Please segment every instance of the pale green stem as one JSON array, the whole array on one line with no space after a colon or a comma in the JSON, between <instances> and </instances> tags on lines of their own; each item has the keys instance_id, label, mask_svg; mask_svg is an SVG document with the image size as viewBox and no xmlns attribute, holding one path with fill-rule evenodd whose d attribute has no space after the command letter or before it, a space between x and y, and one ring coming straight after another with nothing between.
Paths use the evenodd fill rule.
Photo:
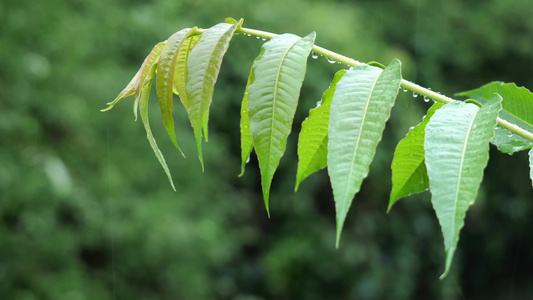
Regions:
<instances>
[{"instance_id":1,"label":"pale green stem","mask_svg":"<svg viewBox=\"0 0 533 300\"><path fill-rule=\"evenodd\" d=\"M446 104L456 101L456 100L421 86L415 83L402 79L401 83L401 87L423 96L432 100ZM327 58L332 59L343 64L353 67L365 64L354 59L342 55L319 46L314 45L312 49L314 52ZM523 129L516 125L500 118L497 118L497 125L506 129L528 140L533 141L533 133ZM270 32L240 27L235 31L239 33L271 39L278 35Z\"/></svg>"}]
</instances>

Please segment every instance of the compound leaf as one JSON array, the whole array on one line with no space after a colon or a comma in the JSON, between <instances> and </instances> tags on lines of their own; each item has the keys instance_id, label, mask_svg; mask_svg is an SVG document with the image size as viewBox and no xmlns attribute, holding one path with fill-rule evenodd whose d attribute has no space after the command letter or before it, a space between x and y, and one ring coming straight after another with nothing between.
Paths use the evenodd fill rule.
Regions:
<instances>
[{"instance_id":1,"label":"compound leaf","mask_svg":"<svg viewBox=\"0 0 533 300\"><path fill-rule=\"evenodd\" d=\"M491 100L487 102L480 108L475 104L458 101L444 105L441 109L437 110L428 123L425 132L425 161L430 182L430 189L432 196L432 204L439 220L443 235L446 254L446 267L441 279L448 273L459 238L460 231L464 224L464 220L468 207L474 203L483 175L483 171L488 161L489 141L493 138L498 114L501 109L501 97L496 94Z\"/></svg>"},{"instance_id":2,"label":"compound leaf","mask_svg":"<svg viewBox=\"0 0 533 300\"><path fill-rule=\"evenodd\" d=\"M423 192L429 188L429 181L425 164L425 154L424 147L425 127L436 110L442 107L443 103L435 103L429 109L422 122L410 130L406 136L397 145L391 167L392 171L392 190L390 196L388 211L392 208L393 204L401 198L413 194Z\"/></svg>"},{"instance_id":3,"label":"compound leaf","mask_svg":"<svg viewBox=\"0 0 533 300\"><path fill-rule=\"evenodd\" d=\"M337 227L336 244L338 248L343 225L355 194L359 191L362 181L368 174L370 164L374 156L377 145L381 139L382 133L397 95L401 80L401 64L399 60L394 60L383 70L374 66L361 65L349 70L337 84L330 110L328 149L327 161L328 165L328 171L333 190L336 210L336 221Z\"/></svg>"},{"instance_id":4,"label":"compound leaf","mask_svg":"<svg viewBox=\"0 0 533 300\"><path fill-rule=\"evenodd\" d=\"M313 173L327 166L327 153L328 131L330 108L336 86L342 77L347 71L345 70L340 70L335 75L330 87L325 91L319 104L316 108L310 110L308 118L303 121L298 143L298 166L296 179L295 190L298 190L299 184L307 177Z\"/></svg>"},{"instance_id":5,"label":"compound leaf","mask_svg":"<svg viewBox=\"0 0 533 300\"><path fill-rule=\"evenodd\" d=\"M203 169L202 146L202 129L207 142L207 125L209 113L209 108L211 104L215 85L223 58L229 46L231 40L236 29L242 21L235 24L220 23L204 31L194 47L188 55L186 93L188 109L188 115L196 137L198 155Z\"/></svg>"},{"instance_id":6,"label":"compound leaf","mask_svg":"<svg viewBox=\"0 0 533 300\"><path fill-rule=\"evenodd\" d=\"M173 105L173 87L175 67L177 57L177 53L183 41L187 39L189 35L195 32L196 28L191 29L184 29L173 34L167 41L165 46L162 51L157 67L156 90L163 121L166 130L176 148L183 154L177 142L176 137L173 116L172 117Z\"/></svg>"},{"instance_id":7,"label":"compound leaf","mask_svg":"<svg viewBox=\"0 0 533 300\"><path fill-rule=\"evenodd\" d=\"M303 38L290 34L279 35L266 42L262 47L260 54L255 60L252 67L253 79L248 88L248 102L250 122L250 128L253 138L254 147L258 158L261 173L263 194L267 212L269 215L269 194L271 182L280 160L285 151L287 138L291 130L292 123L298 102L300 90L305 75L307 58L314 44L315 32Z\"/></svg>"},{"instance_id":8,"label":"compound leaf","mask_svg":"<svg viewBox=\"0 0 533 300\"><path fill-rule=\"evenodd\" d=\"M476 89L459 93L457 95L473 98L482 104L486 103L492 98L495 93L499 94L503 98L502 105L502 109L499 114L499 117L528 131L533 133L533 94L527 89L523 87L519 87L514 83L492 82ZM502 128L498 128L495 133L495 137L491 142L498 147L501 152L510 154L533 147L533 142Z\"/></svg>"}]
</instances>

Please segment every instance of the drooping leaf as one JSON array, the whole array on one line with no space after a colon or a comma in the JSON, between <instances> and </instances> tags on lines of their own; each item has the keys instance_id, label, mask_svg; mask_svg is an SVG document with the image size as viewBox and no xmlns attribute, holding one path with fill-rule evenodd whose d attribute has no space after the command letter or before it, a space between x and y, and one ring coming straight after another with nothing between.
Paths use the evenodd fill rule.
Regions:
<instances>
[{"instance_id":1,"label":"drooping leaf","mask_svg":"<svg viewBox=\"0 0 533 300\"><path fill-rule=\"evenodd\" d=\"M184 29L173 34L167 41L165 46L162 51L157 68L156 87L157 95L164 125L168 134L176 148L184 155L177 142L176 137L173 116L172 117L173 105L173 87L175 67L178 50L183 42L192 34L196 31L196 27L192 29Z\"/></svg>"},{"instance_id":2,"label":"drooping leaf","mask_svg":"<svg viewBox=\"0 0 533 300\"><path fill-rule=\"evenodd\" d=\"M245 171L245 167L253 148L253 138L252 134L250 130L250 122L248 108L248 90L250 83L255 80L254 74L252 69L247 83L241 107L240 134L241 132L241 172L239 175L239 177L243 176Z\"/></svg>"},{"instance_id":3,"label":"drooping leaf","mask_svg":"<svg viewBox=\"0 0 533 300\"><path fill-rule=\"evenodd\" d=\"M263 194L267 212L269 215L269 194L271 182L280 160L285 151L287 138L291 130L292 123L298 102L300 90L305 75L307 58L314 44L315 32L303 38L290 34L279 35L266 42L262 47L260 55L255 59L252 67L253 79L248 88L248 102L250 122L250 127L261 173Z\"/></svg>"},{"instance_id":4,"label":"drooping leaf","mask_svg":"<svg viewBox=\"0 0 533 300\"><path fill-rule=\"evenodd\" d=\"M523 87L517 87L515 83L492 82L476 89L459 93L457 95L473 98L482 104L484 104L493 97L494 93L498 94L503 98L502 107L499 117L516 125L523 129L533 133L533 94L527 89ZM496 132L494 138L491 142L498 147L501 152L511 154L533 147L533 142L500 127Z\"/></svg>"},{"instance_id":5,"label":"drooping leaf","mask_svg":"<svg viewBox=\"0 0 533 300\"><path fill-rule=\"evenodd\" d=\"M103 112L111 110L114 106L115 105L122 100L127 97L135 94L135 87L140 79L140 74L141 70L138 70L138 71L135 75L127 85L119 94L114 100L108 103L107 102L108 107L104 109L100 110Z\"/></svg>"},{"instance_id":6,"label":"drooping leaf","mask_svg":"<svg viewBox=\"0 0 533 300\"><path fill-rule=\"evenodd\" d=\"M209 114L209 110L212 100L215 85L223 58L229 46L231 40L236 29L240 23L234 24L220 23L204 31L194 47L190 52L188 56L187 67L188 79L186 85L186 94L188 105L188 113L194 132L196 138L198 155L203 169L202 144L202 131L203 131L207 142L207 125Z\"/></svg>"},{"instance_id":7,"label":"drooping leaf","mask_svg":"<svg viewBox=\"0 0 533 300\"><path fill-rule=\"evenodd\" d=\"M336 210L337 228L336 246L338 247L343 225L355 194L359 191L362 181L368 174L370 164L374 156L377 145L380 140L391 110L396 98L401 80L401 64L399 60L393 60L385 70L375 67L364 65L357 66L346 73L337 85L331 106L329 125L328 156L327 154L328 170L333 190Z\"/></svg>"},{"instance_id":8,"label":"drooping leaf","mask_svg":"<svg viewBox=\"0 0 533 300\"><path fill-rule=\"evenodd\" d=\"M161 42L156 44L149 55L145 59L139 71L139 77L136 83L134 88L135 98L134 106L133 111L134 109L135 122L137 119L137 115L140 98L140 94L142 89L142 83L144 83L147 77L150 77L152 81L154 77L150 75L152 65L156 69L156 63L159 60L162 50L167 42Z\"/></svg>"},{"instance_id":9,"label":"drooping leaf","mask_svg":"<svg viewBox=\"0 0 533 300\"><path fill-rule=\"evenodd\" d=\"M423 192L429 188L429 181L425 164L425 154L424 147L425 127L436 110L442 107L442 103L437 102L431 106L422 122L410 130L406 136L397 145L391 167L392 171L392 189L389 202L388 211L392 208L393 204L401 198L413 194Z\"/></svg>"},{"instance_id":10,"label":"drooping leaf","mask_svg":"<svg viewBox=\"0 0 533 300\"><path fill-rule=\"evenodd\" d=\"M189 107L189 102L187 97L186 88L188 77L187 63L189 55L191 51L198 41L201 35L201 34L190 35L185 41L183 41L178 51L175 68L174 79L174 92L179 95L180 100L187 111L188 111Z\"/></svg>"},{"instance_id":11,"label":"drooping leaf","mask_svg":"<svg viewBox=\"0 0 533 300\"><path fill-rule=\"evenodd\" d=\"M154 62L158 60L162 49L166 42L161 42L156 45L145 59L143 63L140 68L132 79L128 84L115 99L111 102L107 103L108 107L100 111L104 112L111 109L119 102L128 96L135 95L134 107L133 108L135 119L137 121L137 115L139 98L140 88L141 88L140 84L149 71L149 68L146 67L147 64L151 65Z\"/></svg>"},{"instance_id":12,"label":"drooping leaf","mask_svg":"<svg viewBox=\"0 0 533 300\"><path fill-rule=\"evenodd\" d=\"M307 177L313 173L327 166L327 153L328 131L330 108L336 86L342 77L346 72L346 70L339 70L335 75L330 87L325 91L319 104L316 108L310 110L308 118L303 121L298 143L298 155L299 159L296 179L295 190L298 190L299 184Z\"/></svg>"},{"instance_id":13,"label":"drooping leaf","mask_svg":"<svg viewBox=\"0 0 533 300\"><path fill-rule=\"evenodd\" d=\"M488 161L489 141L493 138L496 119L501 109L501 97L495 94L491 100L487 102L480 108L474 104L457 101L445 105L433 115L426 127L425 140L425 161L430 182L430 189L432 196L432 204L439 220L443 235L446 254L446 267L441 279L448 273L459 238L460 231L464 224L464 220L468 207L474 203L483 175L483 171Z\"/></svg>"},{"instance_id":14,"label":"drooping leaf","mask_svg":"<svg viewBox=\"0 0 533 300\"><path fill-rule=\"evenodd\" d=\"M156 156L164 170L173 189L176 191L170 171L162 154L154 138L149 124L148 111L148 101L157 63L157 59L151 59L159 56L164 46L164 43L160 43L154 47L149 57L145 61L141 69L142 70L142 82L141 80L137 95L141 118L147 134L147 138Z\"/></svg>"}]
</instances>

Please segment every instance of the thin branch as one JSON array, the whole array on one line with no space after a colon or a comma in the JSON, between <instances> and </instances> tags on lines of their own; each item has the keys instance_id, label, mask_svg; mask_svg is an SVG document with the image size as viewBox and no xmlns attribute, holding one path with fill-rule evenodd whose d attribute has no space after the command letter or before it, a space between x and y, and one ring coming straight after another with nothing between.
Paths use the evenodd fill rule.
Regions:
<instances>
[{"instance_id":1,"label":"thin branch","mask_svg":"<svg viewBox=\"0 0 533 300\"><path fill-rule=\"evenodd\" d=\"M438 93L412 82L402 79L401 83L401 87L431 99L445 104L453 102L457 100ZM313 52L346 65L353 67L365 64L352 58L350 58L322 47L314 45L312 49ZM499 126L506 129L528 140L533 141L533 133L523 129L516 125L500 118L497 118L498 127ZM239 27L236 31L236 33L241 33L247 35L271 39L278 35L273 33L259 30L242 27Z\"/></svg>"}]
</instances>

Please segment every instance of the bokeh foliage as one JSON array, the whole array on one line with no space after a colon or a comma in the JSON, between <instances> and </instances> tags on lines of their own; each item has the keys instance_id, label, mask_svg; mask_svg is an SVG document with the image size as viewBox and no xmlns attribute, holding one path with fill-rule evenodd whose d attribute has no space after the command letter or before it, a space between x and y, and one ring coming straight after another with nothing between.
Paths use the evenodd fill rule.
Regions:
<instances>
[{"instance_id":1,"label":"bokeh foliage","mask_svg":"<svg viewBox=\"0 0 533 300\"><path fill-rule=\"evenodd\" d=\"M527 234L532 225L533 203L525 152L510 157L493 150L477 203L468 214L452 274L442 282L437 279L442 269L442 238L426 193L400 202L386 215L390 183L390 165L394 146L410 127L419 123L427 104L402 92L374 162L346 224L341 249L335 250L334 207L326 172L310 176L294 194L295 164L283 163L296 160L296 134L292 134L271 191L271 220L264 213L257 162L253 156L245 176L240 179L239 108L251 64L262 42L236 35L224 60L212 105L209 146L204 150L205 174L195 157L194 137L183 109L175 111L176 128L187 159L183 159L166 136L156 105L150 108L152 128L167 159L178 190L174 193L145 139L141 122L134 123L130 105L118 105L110 115L99 112L127 83L153 45L180 29L194 25L209 27L229 16L246 19L246 26L279 33L290 32L302 36L316 30L316 43L362 61L402 59L404 77L450 95L495 80L512 81L532 89L533 42L529 0L447 1L436 4L429 1L273 1L258 3L251 1L58 1L1 1L0 5L0 101L2 109L0 120L0 293L1 299L441 299L531 298L532 238ZM320 59L310 62L294 124L300 124L319 99L339 66Z\"/></svg>"}]
</instances>

